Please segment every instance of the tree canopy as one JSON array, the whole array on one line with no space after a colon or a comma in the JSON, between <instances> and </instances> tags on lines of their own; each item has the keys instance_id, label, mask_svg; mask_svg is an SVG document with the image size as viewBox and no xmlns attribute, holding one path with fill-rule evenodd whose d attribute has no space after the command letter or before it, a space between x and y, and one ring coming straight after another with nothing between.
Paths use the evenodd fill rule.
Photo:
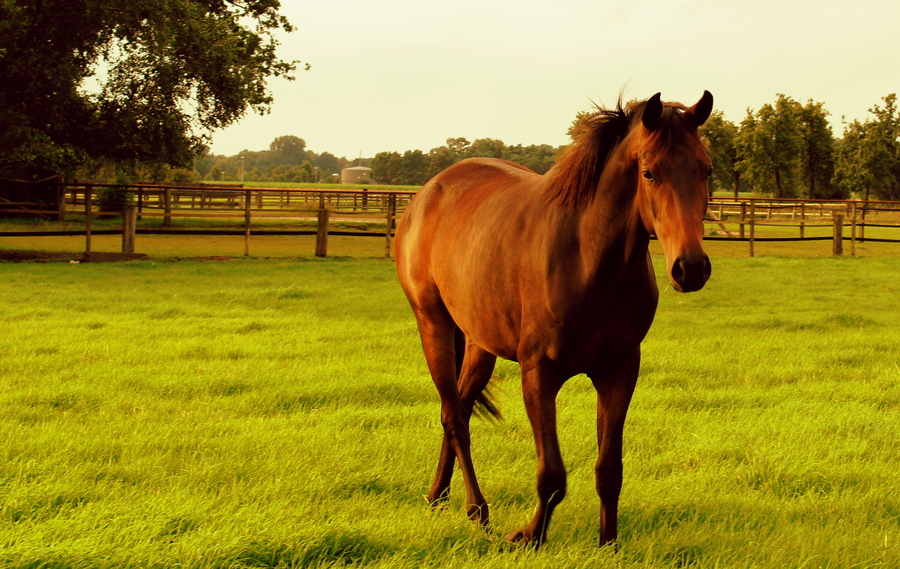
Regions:
<instances>
[{"instance_id":1,"label":"tree canopy","mask_svg":"<svg viewBox=\"0 0 900 569\"><path fill-rule=\"evenodd\" d=\"M549 170L558 155L558 150L548 145L508 146L500 140L487 138L477 139L470 143L466 138L449 138L446 145L433 149L426 154L419 150L407 151L402 154L395 152L380 152L372 160L372 176L375 181L387 184L414 185L422 185L439 172L460 160L475 157L489 157L506 159L523 165L540 174Z\"/></svg>"},{"instance_id":2,"label":"tree canopy","mask_svg":"<svg viewBox=\"0 0 900 569\"><path fill-rule=\"evenodd\" d=\"M735 142L738 130L735 124L727 120L721 111L714 111L707 120L700 128L701 135L706 139L708 148L714 167L709 189L711 193L716 189L726 190L731 189L737 197L739 189L740 176L737 166L738 157Z\"/></svg>"},{"instance_id":3,"label":"tree canopy","mask_svg":"<svg viewBox=\"0 0 900 569\"><path fill-rule=\"evenodd\" d=\"M900 111L898 111L896 93L883 97L884 107L876 106L869 110L874 117L863 122L855 121L847 125L844 137L836 149L835 177L839 184L867 199L871 197L890 200L900 200Z\"/></svg>"},{"instance_id":4,"label":"tree canopy","mask_svg":"<svg viewBox=\"0 0 900 569\"><path fill-rule=\"evenodd\" d=\"M292 32L292 26L279 12L279 0L0 0L0 175L37 176L71 169L90 160L107 160L122 164L188 166L209 140L209 134L240 119L248 110L266 114L274 101L266 83L271 76L291 79L298 63L278 59L276 31Z\"/></svg>"}]
</instances>

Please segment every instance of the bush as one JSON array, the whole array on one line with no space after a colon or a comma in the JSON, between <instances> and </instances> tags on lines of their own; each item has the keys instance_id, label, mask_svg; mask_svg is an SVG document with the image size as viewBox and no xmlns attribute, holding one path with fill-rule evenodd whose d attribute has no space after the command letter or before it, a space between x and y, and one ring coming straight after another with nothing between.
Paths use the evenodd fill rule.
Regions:
<instances>
[{"instance_id":1,"label":"bush","mask_svg":"<svg viewBox=\"0 0 900 569\"><path fill-rule=\"evenodd\" d=\"M97 193L94 202L102 212L110 212L121 213L126 205L134 205L134 194L126 188L120 187L102 187Z\"/></svg>"}]
</instances>

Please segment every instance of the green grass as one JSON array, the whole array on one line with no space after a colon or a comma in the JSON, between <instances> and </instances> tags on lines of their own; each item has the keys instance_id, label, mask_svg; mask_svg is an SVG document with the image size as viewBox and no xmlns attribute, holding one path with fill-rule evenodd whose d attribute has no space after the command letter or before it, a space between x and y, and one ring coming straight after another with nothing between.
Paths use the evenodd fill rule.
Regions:
<instances>
[{"instance_id":1,"label":"green grass","mask_svg":"<svg viewBox=\"0 0 900 569\"><path fill-rule=\"evenodd\" d=\"M570 494L558 509L547 545L539 551L509 550L466 520L458 479L448 512L430 513L423 503L440 441L439 401L427 374L414 323L388 261L374 259L98 264L0 264L0 565L12 567L282 567L292 566L423 567L900 567L900 436L900 370L896 257L844 259L714 258L713 278L702 292L677 294L663 282L659 314L644 346L644 365L626 428L626 479L621 504L621 553L595 548L599 506L593 488L595 396L586 378L574 378L560 394L560 437L570 476ZM534 450L513 363L498 364L500 403L508 420L498 424L473 421L474 457L500 535L524 523L534 509Z\"/></svg>"}]
</instances>

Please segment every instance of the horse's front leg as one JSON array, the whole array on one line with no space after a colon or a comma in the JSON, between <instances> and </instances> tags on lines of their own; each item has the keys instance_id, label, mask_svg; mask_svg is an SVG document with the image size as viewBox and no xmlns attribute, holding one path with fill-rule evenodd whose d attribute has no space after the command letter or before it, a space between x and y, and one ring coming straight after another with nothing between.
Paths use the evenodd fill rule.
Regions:
<instances>
[{"instance_id":1,"label":"horse's front leg","mask_svg":"<svg viewBox=\"0 0 900 569\"><path fill-rule=\"evenodd\" d=\"M601 502L600 545L614 544L618 535L617 526L618 504L623 478L622 456L623 452L623 434L626 415L636 383L640 362L640 346L626 354L614 369L599 375L590 375L598 395L597 414L598 458L595 468L596 490Z\"/></svg>"},{"instance_id":2,"label":"horse's front leg","mask_svg":"<svg viewBox=\"0 0 900 569\"><path fill-rule=\"evenodd\" d=\"M550 519L555 508L563 499L566 493L566 473L559 446L557 433L556 398L564 380L541 365L530 366L523 361L522 366L523 393L526 410L533 430L538 458L537 488L539 501L538 508L531 522L521 529L507 535L505 540L538 546L546 540Z\"/></svg>"}]
</instances>

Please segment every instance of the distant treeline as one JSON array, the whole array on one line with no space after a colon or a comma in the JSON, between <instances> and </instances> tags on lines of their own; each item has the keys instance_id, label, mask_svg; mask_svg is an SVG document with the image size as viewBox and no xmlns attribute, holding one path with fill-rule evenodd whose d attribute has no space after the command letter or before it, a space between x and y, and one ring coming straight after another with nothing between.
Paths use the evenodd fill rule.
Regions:
<instances>
[{"instance_id":1,"label":"distant treeline","mask_svg":"<svg viewBox=\"0 0 900 569\"><path fill-rule=\"evenodd\" d=\"M714 162L714 174L709 191L751 191L759 195L787 198L796 197L822 199L857 197L871 199L900 200L900 122L896 94L887 95L870 110L871 118L846 124L842 138L834 137L823 103L810 100L804 105L780 93L773 104L765 104L757 110L748 109L747 116L738 124L728 121L721 112L715 112L701 129ZM546 145L510 146L499 140L487 138L470 142L464 138L448 138L446 145L428 151L380 152L373 157L357 161L307 150L305 141L295 136L281 136L273 141L268 150L243 152L231 157L211 155L196 160L195 175L207 181L339 182L341 169L358 165L371 167L371 180L378 184L421 185L442 170L463 159L471 157L497 157L521 164L540 174L549 170L564 148ZM567 133L575 140L592 112L586 111L577 114Z\"/></svg>"},{"instance_id":2,"label":"distant treeline","mask_svg":"<svg viewBox=\"0 0 900 569\"><path fill-rule=\"evenodd\" d=\"M377 183L400 185L422 185L435 174L462 159L475 156L504 158L524 165L539 173L544 173L552 166L560 149L548 145L508 146L501 141L493 139L478 139L471 143L464 138L447 139L447 144L425 153L420 150L407 151L402 154L397 152L380 152L375 157L352 160L325 152L319 154L307 149L304 139L289 135L276 138L266 151L244 151L235 156L207 155L194 161L196 174L202 181L262 181L299 183L316 182L338 182L341 169L351 166L364 166L372 168L371 179Z\"/></svg>"},{"instance_id":3,"label":"distant treeline","mask_svg":"<svg viewBox=\"0 0 900 569\"><path fill-rule=\"evenodd\" d=\"M425 153L419 150L406 151L402 155L397 152L380 152L371 160L372 176L375 182L388 184L411 185L422 185L439 172L461 160L472 157L488 157L501 158L523 165L540 174L544 173L551 168L562 148L555 148L548 145L508 146L496 139L478 139L470 143L466 138L453 138L447 140L447 144Z\"/></svg>"},{"instance_id":4,"label":"distant treeline","mask_svg":"<svg viewBox=\"0 0 900 569\"><path fill-rule=\"evenodd\" d=\"M262 181L299 183L318 182L337 182L342 169L352 164L345 158L339 158L328 152L317 153L306 149L306 142L297 136L287 135L276 138L270 145L268 150L256 151L246 150L234 156L207 155L195 160L195 171L202 181L240 181L251 182Z\"/></svg>"}]
</instances>

